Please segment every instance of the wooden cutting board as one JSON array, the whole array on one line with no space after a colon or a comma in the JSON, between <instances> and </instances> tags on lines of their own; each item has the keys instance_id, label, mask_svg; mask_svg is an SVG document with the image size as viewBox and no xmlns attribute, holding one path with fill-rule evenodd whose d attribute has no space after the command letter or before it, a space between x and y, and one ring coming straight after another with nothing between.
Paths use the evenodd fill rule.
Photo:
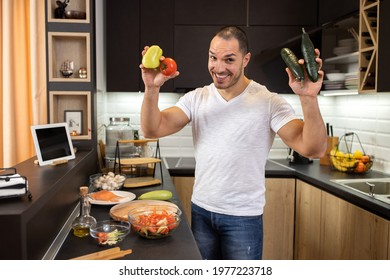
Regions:
<instances>
[{"instance_id":1,"label":"wooden cutting board","mask_svg":"<svg viewBox=\"0 0 390 280\"><path fill-rule=\"evenodd\" d=\"M145 157L141 158L124 158L120 160L120 163L123 165L139 165L153 163L157 163L161 162L161 159L155 158L148 158ZM117 158L116 162L119 163L119 161Z\"/></svg>"},{"instance_id":2,"label":"wooden cutting board","mask_svg":"<svg viewBox=\"0 0 390 280\"><path fill-rule=\"evenodd\" d=\"M114 220L123 221L128 221L128 213L129 211L140 207L147 206L151 206L156 205L161 206L174 207L178 209L177 205L167 201L155 200L134 200L129 202L118 204L114 206L110 209L110 215Z\"/></svg>"},{"instance_id":3,"label":"wooden cutting board","mask_svg":"<svg viewBox=\"0 0 390 280\"><path fill-rule=\"evenodd\" d=\"M126 188L132 188L148 186L161 184L161 180L157 179L153 177L135 177L133 178L127 178L124 183L123 187Z\"/></svg>"}]
</instances>

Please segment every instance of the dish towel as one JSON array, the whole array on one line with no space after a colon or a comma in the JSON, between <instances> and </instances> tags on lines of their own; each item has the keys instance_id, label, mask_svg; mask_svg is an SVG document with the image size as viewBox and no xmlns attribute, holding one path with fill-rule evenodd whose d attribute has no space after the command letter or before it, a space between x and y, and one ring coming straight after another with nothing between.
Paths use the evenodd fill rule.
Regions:
<instances>
[{"instance_id":1,"label":"dish towel","mask_svg":"<svg viewBox=\"0 0 390 280\"><path fill-rule=\"evenodd\" d=\"M26 179L18 174L12 174L14 175L10 175L0 176L0 198L2 197L17 196L25 195L27 193L28 189L28 184Z\"/></svg>"}]
</instances>

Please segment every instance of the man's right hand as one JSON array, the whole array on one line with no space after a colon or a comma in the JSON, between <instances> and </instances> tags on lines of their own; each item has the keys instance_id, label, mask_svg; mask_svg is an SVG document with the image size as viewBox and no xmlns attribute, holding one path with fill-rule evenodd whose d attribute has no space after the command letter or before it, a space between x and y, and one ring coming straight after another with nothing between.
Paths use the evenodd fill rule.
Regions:
<instances>
[{"instance_id":1,"label":"man's right hand","mask_svg":"<svg viewBox=\"0 0 390 280\"><path fill-rule=\"evenodd\" d=\"M180 74L178 70L173 74L170 76L166 76L161 73L159 69L160 68L151 69L145 68L142 63L140 65L142 76L143 81L145 85L145 92L147 88L148 89L152 90L154 89L158 89L167 81L176 77ZM144 50L142 52L142 56L144 56L149 46L145 46ZM160 58L160 62L166 58L162 55Z\"/></svg>"}]
</instances>

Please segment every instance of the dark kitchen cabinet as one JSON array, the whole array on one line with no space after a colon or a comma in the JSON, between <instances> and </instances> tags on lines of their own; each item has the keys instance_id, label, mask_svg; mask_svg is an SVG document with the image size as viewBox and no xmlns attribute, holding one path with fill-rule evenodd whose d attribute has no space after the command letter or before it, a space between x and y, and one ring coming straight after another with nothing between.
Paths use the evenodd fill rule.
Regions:
<instances>
[{"instance_id":1,"label":"dark kitchen cabinet","mask_svg":"<svg viewBox=\"0 0 390 280\"><path fill-rule=\"evenodd\" d=\"M353 14L357 14L359 10L359 6L360 0L342 0L344 1L336 0L318 0L318 24L321 25L337 20L347 15Z\"/></svg>"},{"instance_id":2,"label":"dark kitchen cabinet","mask_svg":"<svg viewBox=\"0 0 390 280\"><path fill-rule=\"evenodd\" d=\"M208 71L208 53L211 39L218 28L215 26L175 26L174 52L174 56L177 63L180 74L174 81L175 91L181 92L185 92L191 89L209 84L213 81L212 80Z\"/></svg>"},{"instance_id":3,"label":"dark kitchen cabinet","mask_svg":"<svg viewBox=\"0 0 390 280\"><path fill-rule=\"evenodd\" d=\"M140 48L138 52L138 60L137 69L141 60L141 52L145 45L158 45L162 48L164 56L174 58L173 45L174 47L174 0L165 0L156 2L155 0L141 0L140 35ZM161 89L161 91L173 91L173 80L170 80L165 83ZM140 80L140 90L144 90L143 82Z\"/></svg>"},{"instance_id":4,"label":"dark kitchen cabinet","mask_svg":"<svg viewBox=\"0 0 390 280\"><path fill-rule=\"evenodd\" d=\"M140 51L139 42L140 30L139 26L140 16L140 5L139 1L116 0L114 1L106 1L106 68L106 77L107 91L138 91L140 87L140 72L139 68L140 60Z\"/></svg>"},{"instance_id":5,"label":"dark kitchen cabinet","mask_svg":"<svg viewBox=\"0 0 390 280\"><path fill-rule=\"evenodd\" d=\"M317 1L309 0L292 1L290 0L268 1L267 2L255 0L249 0L248 12L249 10L248 19L249 26L256 25L269 25L286 26L290 25L307 26L315 26L317 23Z\"/></svg>"},{"instance_id":6,"label":"dark kitchen cabinet","mask_svg":"<svg viewBox=\"0 0 390 280\"><path fill-rule=\"evenodd\" d=\"M175 2L175 24L178 25L246 25L247 13L247 1L239 0L215 0L211 1L207 0L179 0Z\"/></svg>"},{"instance_id":7,"label":"dark kitchen cabinet","mask_svg":"<svg viewBox=\"0 0 390 280\"><path fill-rule=\"evenodd\" d=\"M107 40L106 55L106 67L107 91L112 92L137 91L144 90L144 88L139 67L142 58L141 53L145 45L159 45L163 50L165 56L173 56L173 8L174 0L165 0L161 1L143 0L130 1L126 0L118 0L114 1L106 1L106 36ZM173 90L173 81L170 81L163 86L162 91Z\"/></svg>"}]
</instances>

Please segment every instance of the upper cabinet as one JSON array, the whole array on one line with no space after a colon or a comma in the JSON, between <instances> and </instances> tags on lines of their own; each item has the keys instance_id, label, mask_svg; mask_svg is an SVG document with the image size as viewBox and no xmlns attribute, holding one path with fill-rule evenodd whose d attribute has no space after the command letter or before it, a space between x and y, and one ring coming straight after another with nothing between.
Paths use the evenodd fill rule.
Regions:
<instances>
[{"instance_id":1,"label":"upper cabinet","mask_svg":"<svg viewBox=\"0 0 390 280\"><path fill-rule=\"evenodd\" d=\"M257 25L280 26L286 26L290 25L301 26L316 26L317 22L317 1L309 0L300 0L299 3L296 1L287 0L271 1L263 2L265 1L252 0L248 0L248 22L249 26Z\"/></svg>"},{"instance_id":2,"label":"upper cabinet","mask_svg":"<svg viewBox=\"0 0 390 280\"><path fill-rule=\"evenodd\" d=\"M141 53L145 45L158 45L163 49L164 53L167 57L173 56L173 6L174 0L162 0L157 2L152 0L116 0L114 1L105 1L106 9L106 65L107 91L113 92L134 91L144 90L139 67L142 58ZM173 81L170 81L163 86L162 90L167 91L173 91Z\"/></svg>"},{"instance_id":3,"label":"upper cabinet","mask_svg":"<svg viewBox=\"0 0 390 280\"><path fill-rule=\"evenodd\" d=\"M174 16L176 25L246 25L247 21L247 5L246 1L240 0L215 0L211 1L207 0L177 0L174 9L175 13Z\"/></svg>"},{"instance_id":4,"label":"upper cabinet","mask_svg":"<svg viewBox=\"0 0 390 280\"><path fill-rule=\"evenodd\" d=\"M140 5L139 1L116 0L114 1L106 1L106 36L106 80L107 91L138 91L140 84L140 72L139 68L140 60L139 38L140 34Z\"/></svg>"},{"instance_id":5,"label":"upper cabinet","mask_svg":"<svg viewBox=\"0 0 390 280\"><path fill-rule=\"evenodd\" d=\"M318 0L318 24L321 25L331 22L346 16L346 15L358 13L359 9L359 0Z\"/></svg>"},{"instance_id":6,"label":"upper cabinet","mask_svg":"<svg viewBox=\"0 0 390 280\"><path fill-rule=\"evenodd\" d=\"M217 0L213 1L201 0L163 0L158 2L151 0L117 0L113 1L105 1L106 8L107 68L107 91L144 91L139 66L142 58L141 53L145 45L158 45L164 50L164 56L175 58L181 75L163 85L162 91L185 92L212 82L207 67L209 43L214 33L221 27L227 25L238 25L248 33L251 61L246 70L246 76L267 86L270 90L282 93L292 92L289 86L284 63L280 57L280 49L287 46L300 55L300 38L303 26L309 34L315 46L321 50L321 56L329 69L357 73L358 61L369 56L369 51L376 62L370 64L370 72L374 72L372 67L378 67L375 72L378 79L385 72L380 68L387 64L385 51L388 41L382 34L389 32L383 22L386 15L387 1L363 0L368 3L377 3L378 8L377 29L371 31L365 30L363 34L370 35L364 42L373 42L373 46L378 45L374 52L370 47L359 55L358 48L352 50L345 59L333 51L343 39L354 38L349 28L336 24L343 21L348 16L355 15L353 29L360 39L359 22L359 10L360 0L337 1L333 0L302 0L298 5L290 0L272 1L265 5L263 1L249 0ZM377 91L384 89L379 79L375 86ZM368 62L360 67L363 69L369 67ZM371 21L373 6L370 10Z\"/></svg>"}]
</instances>

